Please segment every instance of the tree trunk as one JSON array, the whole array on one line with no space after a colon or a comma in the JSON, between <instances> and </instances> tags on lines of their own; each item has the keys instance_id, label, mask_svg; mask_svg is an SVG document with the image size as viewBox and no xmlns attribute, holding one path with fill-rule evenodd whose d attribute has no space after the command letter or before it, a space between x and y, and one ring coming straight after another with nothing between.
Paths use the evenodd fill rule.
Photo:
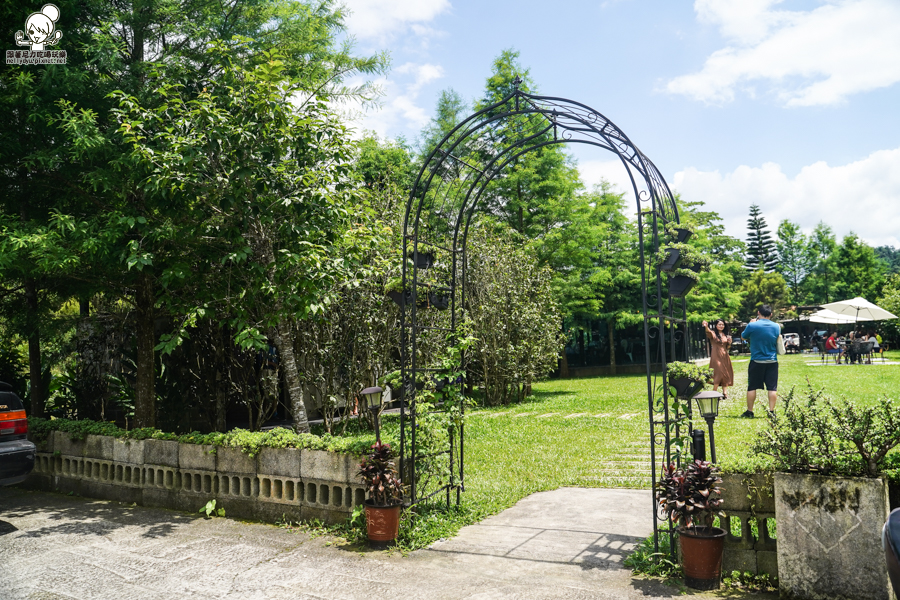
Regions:
<instances>
[{"instance_id":1,"label":"tree trunk","mask_svg":"<svg viewBox=\"0 0 900 600\"><path fill-rule=\"evenodd\" d=\"M295 431L309 434L310 430L302 387L297 364L294 353L293 336L290 326L282 316L283 305L277 293L273 303L276 325L271 328L270 335L278 351L280 363L283 368ZM251 232L256 253L266 270L268 281L274 288L275 284L275 258L271 240L262 224L257 220L251 224Z\"/></svg>"},{"instance_id":2,"label":"tree trunk","mask_svg":"<svg viewBox=\"0 0 900 600\"><path fill-rule=\"evenodd\" d=\"M42 367L38 305L38 292L36 283L33 278L25 278L25 292L28 328L28 337L30 390L31 416L38 417L44 417L46 397L42 373Z\"/></svg>"},{"instance_id":3,"label":"tree trunk","mask_svg":"<svg viewBox=\"0 0 900 600\"><path fill-rule=\"evenodd\" d=\"M214 337L216 346L215 355L216 353L215 396L215 430L219 432L226 432L226 388L228 380L228 368L226 364L225 353L225 346L229 341L224 329L220 328L216 328Z\"/></svg>"},{"instance_id":4,"label":"tree trunk","mask_svg":"<svg viewBox=\"0 0 900 600\"><path fill-rule=\"evenodd\" d=\"M612 375L616 375L616 353L614 331L615 321L615 317L610 317L607 321L608 335L610 351L610 372Z\"/></svg>"},{"instance_id":5,"label":"tree trunk","mask_svg":"<svg viewBox=\"0 0 900 600\"><path fill-rule=\"evenodd\" d=\"M138 280L136 291L137 347L137 370L135 396L135 410L134 423L136 428L147 427L156 427L155 364L155 356L154 347L156 341L154 327L155 314L154 310L155 298L153 283L148 273L142 273Z\"/></svg>"},{"instance_id":6,"label":"tree trunk","mask_svg":"<svg viewBox=\"0 0 900 600\"><path fill-rule=\"evenodd\" d=\"M310 431L302 387L294 353L292 336L281 320L278 324L270 333L279 354L280 363L283 368L295 431L299 433L309 433Z\"/></svg>"}]
</instances>

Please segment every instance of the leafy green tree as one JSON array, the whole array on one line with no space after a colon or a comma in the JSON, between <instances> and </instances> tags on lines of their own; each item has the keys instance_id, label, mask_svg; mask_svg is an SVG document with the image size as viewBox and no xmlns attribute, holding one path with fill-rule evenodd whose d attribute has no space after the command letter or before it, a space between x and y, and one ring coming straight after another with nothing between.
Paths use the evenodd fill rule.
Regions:
<instances>
[{"instance_id":1,"label":"leafy green tree","mask_svg":"<svg viewBox=\"0 0 900 600\"><path fill-rule=\"evenodd\" d=\"M752 274L743 284L741 290L743 297L741 316L745 321L756 316L757 308L762 304L767 304L771 306L776 315L782 311L789 296L789 290L783 277L778 273L769 273L759 270Z\"/></svg>"},{"instance_id":2,"label":"leafy green tree","mask_svg":"<svg viewBox=\"0 0 900 600\"><path fill-rule=\"evenodd\" d=\"M892 274L900 273L900 251L892 246L879 246L874 249L877 257L885 263L887 271Z\"/></svg>"},{"instance_id":3,"label":"leafy green tree","mask_svg":"<svg viewBox=\"0 0 900 600\"><path fill-rule=\"evenodd\" d=\"M809 238L807 247L810 267L810 272L807 277L807 287L814 303L822 304L837 300L834 294L834 287L838 274L833 256L838 246L832 229L822 221L815 228Z\"/></svg>"},{"instance_id":4,"label":"leafy green tree","mask_svg":"<svg viewBox=\"0 0 900 600\"><path fill-rule=\"evenodd\" d=\"M887 279L876 302L878 306L896 315L900 315L900 274L891 274ZM896 344L900 339L900 318L883 321L879 324L879 328L886 338L892 341Z\"/></svg>"},{"instance_id":5,"label":"leafy green tree","mask_svg":"<svg viewBox=\"0 0 900 600\"><path fill-rule=\"evenodd\" d=\"M473 363L488 405L497 405L520 400L529 392L532 382L547 375L556 367L558 354L562 348L560 330L561 317L551 290L551 270L539 266L533 254L514 237L507 227L495 225L486 219L470 233L468 258L467 295L468 322L475 341L471 349Z\"/></svg>"},{"instance_id":6,"label":"leafy green tree","mask_svg":"<svg viewBox=\"0 0 900 600\"><path fill-rule=\"evenodd\" d=\"M492 215L518 233L522 242L528 244L541 266L549 266L553 271L552 288L566 323L573 327L583 326L602 315L611 318L621 313L616 327L632 322L624 315L640 311L639 273L635 287L637 260L629 261L636 251L636 236L624 213L623 197L606 184L587 193L583 190L574 161L566 155L561 145L550 144L536 149L516 159L488 187L478 208L479 212ZM516 116L499 120L485 132L481 141L457 149L454 153L464 158L472 153L473 161L483 165L525 137L533 136L529 143L537 145L553 141L552 132L541 132L547 123L534 117ZM483 94L475 103L475 110L483 110L518 89L536 93L536 85L529 73L520 63L518 51L506 50L495 60ZM425 154L465 116L466 105L453 90L443 93L438 105L436 116L422 135L421 149Z\"/></svg>"},{"instance_id":7,"label":"leafy green tree","mask_svg":"<svg viewBox=\"0 0 900 600\"><path fill-rule=\"evenodd\" d=\"M836 276L834 287L835 298L839 300L860 297L871 299L879 296L884 280L884 263L877 258L873 249L864 242L855 234L851 232L843 238L842 243L837 248L833 257Z\"/></svg>"},{"instance_id":8,"label":"leafy green tree","mask_svg":"<svg viewBox=\"0 0 900 600\"><path fill-rule=\"evenodd\" d=\"M584 195L593 207L593 213L589 221L596 240L592 248L591 266L573 274L584 280L580 287L573 284L569 289L582 292L582 307L579 312L572 311L573 301L563 305L569 309L572 322L586 326L596 317L606 320L611 369L614 375L616 370L616 331L642 322L641 287L641 276L637 228L625 215L625 195L614 193L607 182L602 182L589 194Z\"/></svg>"},{"instance_id":9,"label":"leafy green tree","mask_svg":"<svg viewBox=\"0 0 900 600\"><path fill-rule=\"evenodd\" d=\"M454 90L450 88L441 92L437 102L434 115L429 123L420 134L417 146L420 154L423 158L427 157L442 139L465 118L469 116L470 108L464 99Z\"/></svg>"},{"instance_id":10,"label":"leafy green tree","mask_svg":"<svg viewBox=\"0 0 900 600\"><path fill-rule=\"evenodd\" d=\"M357 145L357 156L355 162L355 169L366 187L376 192L383 192L390 188L407 196L416 176L416 171L411 154L411 150L403 139L392 141L381 141L375 136L370 135L363 138Z\"/></svg>"},{"instance_id":11,"label":"leafy green tree","mask_svg":"<svg viewBox=\"0 0 900 600\"><path fill-rule=\"evenodd\" d=\"M776 269L784 278L791 292L791 300L796 303L804 302L804 296L802 288L806 278L810 271L810 254L806 237L801 231L799 225L788 220L784 220L778 225L776 246L778 254L778 265Z\"/></svg>"},{"instance_id":12,"label":"leafy green tree","mask_svg":"<svg viewBox=\"0 0 900 600\"><path fill-rule=\"evenodd\" d=\"M553 144L537 148L518 158L508 165L503 173L492 181L482 200L482 210L496 216L519 233L530 239L537 239L560 222L568 219L567 214L582 185L574 162L565 153L561 145ZM497 102L515 90L517 80L519 89L535 94L536 86L528 71L518 62L519 52L505 49L494 62L491 75L488 79L484 95L476 104L475 109L480 110ZM500 120L492 128L490 153L495 154L531 135L530 146L553 140L552 131L541 133L546 123L531 116L517 116Z\"/></svg>"},{"instance_id":13,"label":"leafy green tree","mask_svg":"<svg viewBox=\"0 0 900 600\"><path fill-rule=\"evenodd\" d=\"M266 347L266 336L278 350L296 430L308 432L307 413L293 346L293 321L322 310L323 291L341 276L349 255L337 256L333 250L349 224L349 212L358 202L350 177L351 147L346 130L329 110L325 98L310 98L298 108L291 101L304 88L288 78L284 63L271 54L269 62L248 68L233 64L226 66L217 85L195 97L184 95L182 87L163 82L156 91L162 102L152 108L142 107L136 98L122 94L117 115L124 141L132 147L120 163L133 179L122 179L141 194L141 204L155 208L142 216L155 239L178 244L178 253L159 264L154 250L163 246L154 243L148 251L134 255L135 268L159 267L159 281L166 289L165 301L191 324L218 303L231 318L229 325L237 331L236 342L245 347ZM159 346L167 351L179 342L177 333ZM182 217L175 225L170 210Z\"/></svg>"},{"instance_id":14,"label":"leafy green tree","mask_svg":"<svg viewBox=\"0 0 900 600\"><path fill-rule=\"evenodd\" d=\"M753 204L750 208L750 217L748 221L747 255L745 268L749 271L755 271L761 269L768 273L773 272L778 263L778 257L776 251L775 243L772 238L765 220L758 205Z\"/></svg>"},{"instance_id":15,"label":"leafy green tree","mask_svg":"<svg viewBox=\"0 0 900 600\"><path fill-rule=\"evenodd\" d=\"M274 49L284 56L284 71L296 84L299 100L368 95L368 86L346 87L343 82L348 74L379 72L385 65L385 56L356 58L349 44L336 42L343 30L343 12L329 0L312 4L290 0L266 0L254 3L190 0L175 5L163 0L136 3L86 2L65 13L73 16L65 35L70 42L67 65L40 69L40 82L24 67L6 68L0 80L0 102L21 107L15 120L0 126L0 137L33 140L5 157L2 187L22 192L24 182L39 182L46 190L6 195L0 207L4 229L14 238L32 240L37 249L5 247L9 255L0 259L1 276L10 289L36 279L35 253L54 257L41 266L47 276L63 276L82 283L84 290L75 292L84 301L98 291L129 299L135 308L138 351L137 425L152 425L155 417L154 317L162 304L172 307L174 279L163 280L164 273L173 273L192 262L179 262L184 255L177 246L163 243L177 239L202 220L192 217L190 204L158 205L159 213L145 205L145 195L123 161L121 124L112 119L110 91L121 90L146 109L161 104L155 73L162 73L184 98L196 97L215 84L225 68L223 53L208 53L210 43L216 40L228 47L227 57L256 65L268 61L264 51ZM71 227L64 243L52 246L53 232ZM35 209L22 213L21 198L29 196ZM76 278L71 271L76 264L81 269ZM18 17L3 20L8 23L21 22ZM160 225L167 218L171 228Z\"/></svg>"},{"instance_id":16,"label":"leafy green tree","mask_svg":"<svg viewBox=\"0 0 900 600\"><path fill-rule=\"evenodd\" d=\"M743 242L726 234L720 215L716 212L703 210L704 203L700 201L687 201L676 195L681 222L695 232L687 243L710 262L708 267L699 274L698 282L689 295L687 304L690 319L694 321L711 320L717 318L728 320L737 317L741 309L742 296L741 285L747 276L743 266L742 253L744 249Z\"/></svg>"}]
</instances>

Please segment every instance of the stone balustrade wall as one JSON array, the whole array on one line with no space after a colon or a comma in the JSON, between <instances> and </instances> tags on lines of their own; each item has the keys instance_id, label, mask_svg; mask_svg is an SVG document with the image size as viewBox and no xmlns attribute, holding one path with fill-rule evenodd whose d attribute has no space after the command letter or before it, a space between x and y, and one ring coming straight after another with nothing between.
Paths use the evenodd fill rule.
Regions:
<instances>
[{"instance_id":1,"label":"stone balustrade wall","mask_svg":"<svg viewBox=\"0 0 900 600\"><path fill-rule=\"evenodd\" d=\"M361 481L356 475L359 459L353 456L318 450L263 448L255 458L236 449L159 440L126 440L105 436L89 436L83 441L72 440L67 433L53 432L38 453L34 471L21 486L48 491L72 492L82 496L195 512L215 498L217 508L224 508L227 516L268 522L318 519L331 523L344 520L354 507L364 502L365 494Z\"/></svg>"},{"instance_id":2,"label":"stone balustrade wall","mask_svg":"<svg viewBox=\"0 0 900 600\"><path fill-rule=\"evenodd\" d=\"M727 516L720 526L727 531L723 561L723 576L730 575L732 571L749 572L753 574L768 574L774 577L778 576L777 541L768 535L768 520L775 519L774 483L771 476L761 475L726 474L723 478L723 509ZM741 536L731 534L731 523L734 519L740 521ZM753 537L750 521L756 521L758 538Z\"/></svg>"}]
</instances>

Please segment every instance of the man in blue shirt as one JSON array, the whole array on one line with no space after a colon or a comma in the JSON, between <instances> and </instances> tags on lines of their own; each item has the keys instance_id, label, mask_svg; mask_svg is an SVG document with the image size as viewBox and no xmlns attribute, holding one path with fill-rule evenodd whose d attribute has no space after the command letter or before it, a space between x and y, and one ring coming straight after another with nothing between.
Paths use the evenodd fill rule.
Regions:
<instances>
[{"instance_id":1,"label":"man in blue shirt","mask_svg":"<svg viewBox=\"0 0 900 600\"><path fill-rule=\"evenodd\" d=\"M777 349L777 339L781 332L781 327L770 320L772 315L772 307L763 303L758 310L758 318L752 319L740 336L751 344L751 358L748 369L747 411L740 415L745 418L754 418L753 410L756 397L756 390L765 387L768 393L769 411L774 411L776 407L778 374Z\"/></svg>"}]
</instances>

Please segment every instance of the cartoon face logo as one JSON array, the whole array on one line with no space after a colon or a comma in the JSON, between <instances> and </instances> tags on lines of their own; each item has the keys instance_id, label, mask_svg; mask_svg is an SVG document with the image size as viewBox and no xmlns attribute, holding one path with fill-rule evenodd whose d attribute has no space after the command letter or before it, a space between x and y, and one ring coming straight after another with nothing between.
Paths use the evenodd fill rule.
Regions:
<instances>
[{"instance_id":1,"label":"cartoon face logo","mask_svg":"<svg viewBox=\"0 0 900 600\"><path fill-rule=\"evenodd\" d=\"M30 45L32 51L43 51L45 45L56 45L62 37L62 32L55 30L55 22L59 19L60 12L57 6L53 4L45 4L40 12L32 13L26 20L26 32L17 31L15 36L17 45Z\"/></svg>"}]
</instances>

